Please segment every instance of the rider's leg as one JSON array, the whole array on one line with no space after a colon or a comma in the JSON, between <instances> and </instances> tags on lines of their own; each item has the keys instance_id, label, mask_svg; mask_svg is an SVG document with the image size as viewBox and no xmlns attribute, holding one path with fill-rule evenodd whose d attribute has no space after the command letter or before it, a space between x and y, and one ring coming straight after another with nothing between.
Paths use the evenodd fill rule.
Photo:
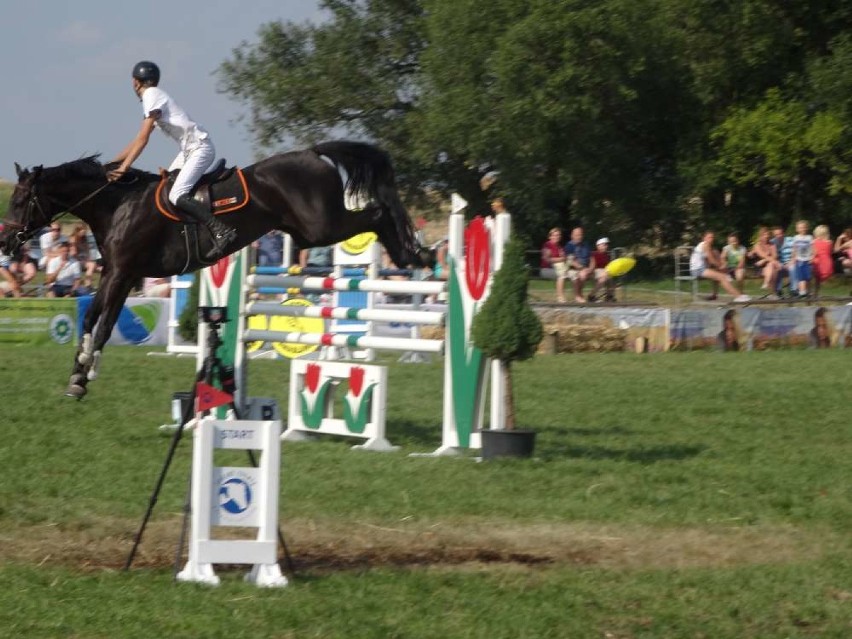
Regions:
<instances>
[{"instance_id":1,"label":"rider's leg","mask_svg":"<svg viewBox=\"0 0 852 639\"><path fill-rule=\"evenodd\" d=\"M210 261L219 259L227 253L227 245L236 239L236 231L217 220L207 206L193 199L190 194L195 185L212 163L215 158L215 150L210 142L206 141L186 156L182 166L169 195L170 201L193 219L205 225L210 232L213 242L212 248L204 255L204 259Z\"/></svg>"}]
</instances>

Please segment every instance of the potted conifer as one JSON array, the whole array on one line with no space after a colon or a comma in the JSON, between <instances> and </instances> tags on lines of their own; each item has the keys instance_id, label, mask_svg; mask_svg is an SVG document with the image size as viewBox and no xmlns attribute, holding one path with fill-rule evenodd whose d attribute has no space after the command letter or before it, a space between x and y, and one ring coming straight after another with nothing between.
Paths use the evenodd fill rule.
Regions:
<instances>
[{"instance_id":1,"label":"potted conifer","mask_svg":"<svg viewBox=\"0 0 852 639\"><path fill-rule=\"evenodd\" d=\"M533 356L542 337L542 324L529 303L528 292L529 274L524 258L525 246L519 238L513 237L505 247L502 264L495 274L491 291L482 308L474 317L471 329L471 340L487 357L499 360L503 364L505 424L503 430L493 423L490 430L481 431L484 459L500 456L528 456L532 454L535 438L535 431L516 429L512 368L513 362L529 359Z\"/></svg>"}]
</instances>

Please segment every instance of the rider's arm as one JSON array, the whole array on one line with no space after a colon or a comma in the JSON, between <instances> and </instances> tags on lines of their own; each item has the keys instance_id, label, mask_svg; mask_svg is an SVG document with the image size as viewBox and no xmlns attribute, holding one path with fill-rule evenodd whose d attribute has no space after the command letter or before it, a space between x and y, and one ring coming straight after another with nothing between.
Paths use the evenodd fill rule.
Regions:
<instances>
[{"instance_id":1,"label":"rider's arm","mask_svg":"<svg viewBox=\"0 0 852 639\"><path fill-rule=\"evenodd\" d=\"M110 176L120 177L125 172L139 156L145 148L149 140L151 134L155 127L159 112L153 112L143 120L139 131L132 141L125 148L112 162L121 163L118 168L110 172Z\"/></svg>"}]
</instances>

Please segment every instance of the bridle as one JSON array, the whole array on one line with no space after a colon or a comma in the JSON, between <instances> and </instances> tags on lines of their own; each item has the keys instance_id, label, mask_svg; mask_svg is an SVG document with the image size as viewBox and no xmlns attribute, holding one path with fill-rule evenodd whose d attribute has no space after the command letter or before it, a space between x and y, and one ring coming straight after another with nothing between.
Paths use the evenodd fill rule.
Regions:
<instances>
[{"instance_id":1,"label":"bridle","mask_svg":"<svg viewBox=\"0 0 852 639\"><path fill-rule=\"evenodd\" d=\"M37 190L37 185L33 184L30 190L30 196L27 202L24 219L28 221L35 219L34 211L37 210L40 218L40 222L29 229L29 222L23 224L15 221L4 221L4 226L13 230L18 229L14 234L17 241L22 244L32 238L39 229L51 223L56 216L50 215L43 206ZM106 183L85 196L73 205L67 208L58 200L52 198L64 213L71 213L80 206L94 197L112 183L108 181Z\"/></svg>"}]
</instances>

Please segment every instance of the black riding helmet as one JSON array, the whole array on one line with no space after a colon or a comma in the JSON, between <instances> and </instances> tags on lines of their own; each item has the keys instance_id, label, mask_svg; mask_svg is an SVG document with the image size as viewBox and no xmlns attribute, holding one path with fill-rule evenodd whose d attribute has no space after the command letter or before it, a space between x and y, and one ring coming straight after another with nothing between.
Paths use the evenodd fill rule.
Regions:
<instances>
[{"instance_id":1,"label":"black riding helmet","mask_svg":"<svg viewBox=\"0 0 852 639\"><path fill-rule=\"evenodd\" d=\"M148 61L140 61L133 68L132 77L145 84L149 83L156 86L159 82L160 76L160 71L158 67L155 63Z\"/></svg>"}]
</instances>

